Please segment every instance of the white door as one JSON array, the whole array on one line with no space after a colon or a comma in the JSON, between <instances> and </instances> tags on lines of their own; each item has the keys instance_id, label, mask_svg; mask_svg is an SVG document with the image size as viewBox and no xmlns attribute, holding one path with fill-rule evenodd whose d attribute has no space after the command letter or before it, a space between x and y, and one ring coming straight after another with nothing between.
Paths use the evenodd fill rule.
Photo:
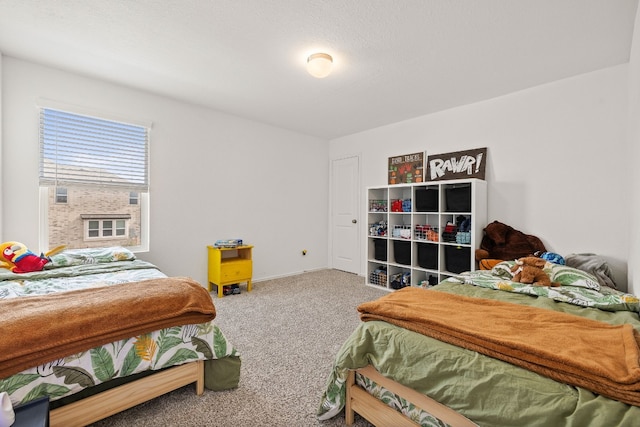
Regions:
<instances>
[{"instance_id":1,"label":"white door","mask_svg":"<svg viewBox=\"0 0 640 427\"><path fill-rule=\"evenodd\" d=\"M360 264L359 211L359 156L332 160L331 187L331 197L332 251L331 255L333 268L352 273L359 274L360 270Z\"/></svg>"}]
</instances>

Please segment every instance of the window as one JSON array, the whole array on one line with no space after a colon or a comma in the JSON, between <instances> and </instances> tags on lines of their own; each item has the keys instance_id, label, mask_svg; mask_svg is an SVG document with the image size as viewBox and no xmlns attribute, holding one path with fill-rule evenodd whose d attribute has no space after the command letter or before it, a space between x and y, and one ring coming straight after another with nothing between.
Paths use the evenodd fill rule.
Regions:
<instances>
[{"instance_id":1,"label":"window","mask_svg":"<svg viewBox=\"0 0 640 427\"><path fill-rule=\"evenodd\" d=\"M67 189L64 187L55 187L55 203L59 203L66 204L67 202Z\"/></svg>"},{"instance_id":2,"label":"window","mask_svg":"<svg viewBox=\"0 0 640 427\"><path fill-rule=\"evenodd\" d=\"M84 241L98 240L128 239L128 222L130 219L130 215L114 215L110 216L97 214L85 214L80 216L84 222Z\"/></svg>"},{"instance_id":3,"label":"window","mask_svg":"<svg viewBox=\"0 0 640 427\"><path fill-rule=\"evenodd\" d=\"M126 246L134 250L145 250L148 246L148 171L149 127L115 121L43 107L40 111L40 181L42 206L41 221L46 230L41 237L41 247L64 245L70 248L83 247L100 245L102 240L112 240L109 244Z\"/></svg>"},{"instance_id":4,"label":"window","mask_svg":"<svg viewBox=\"0 0 640 427\"><path fill-rule=\"evenodd\" d=\"M116 220L115 222L115 226L116 236L121 237L126 236L127 229L126 225L126 221L122 220Z\"/></svg>"},{"instance_id":5,"label":"window","mask_svg":"<svg viewBox=\"0 0 640 427\"><path fill-rule=\"evenodd\" d=\"M87 238L95 238L100 237L100 221L94 220L90 220L92 221L87 221Z\"/></svg>"}]
</instances>

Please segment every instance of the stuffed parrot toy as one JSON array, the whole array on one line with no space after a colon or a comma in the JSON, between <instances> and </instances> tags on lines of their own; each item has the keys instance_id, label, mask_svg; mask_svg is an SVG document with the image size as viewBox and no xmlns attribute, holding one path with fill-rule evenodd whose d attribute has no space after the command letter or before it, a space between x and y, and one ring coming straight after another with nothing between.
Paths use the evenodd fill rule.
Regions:
<instances>
[{"instance_id":1,"label":"stuffed parrot toy","mask_svg":"<svg viewBox=\"0 0 640 427\"><path fill-rule=\"evenodd\" d=\"M43 270L44 266L51 261L49 257L63 250L66 246L59 246L45 253L41 253L39 256L30 251L25 245L19 242L11 241L2 243L0 246L1 253L0 258L0 266L9 269L15 273L25 273Z\"/></svg>"}]
</instances>

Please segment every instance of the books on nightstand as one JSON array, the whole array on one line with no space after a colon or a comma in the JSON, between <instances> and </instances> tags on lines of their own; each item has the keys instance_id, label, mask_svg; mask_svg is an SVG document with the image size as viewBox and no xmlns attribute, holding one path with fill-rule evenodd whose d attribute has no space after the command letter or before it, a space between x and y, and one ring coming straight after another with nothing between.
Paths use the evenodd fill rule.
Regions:
<instances>
[{"instance_id":1,"label":"books on nightstand","mask_svg":"<svg viewBox=\"0 0 640 427\"><path fill-rule=\"evenodd\" d=\"M214 244L213 247L224 248L235 248L239 246L242 246L243 242L242 239L225 239L221 240L217 240Z\"/></svg>"}]
</instances>

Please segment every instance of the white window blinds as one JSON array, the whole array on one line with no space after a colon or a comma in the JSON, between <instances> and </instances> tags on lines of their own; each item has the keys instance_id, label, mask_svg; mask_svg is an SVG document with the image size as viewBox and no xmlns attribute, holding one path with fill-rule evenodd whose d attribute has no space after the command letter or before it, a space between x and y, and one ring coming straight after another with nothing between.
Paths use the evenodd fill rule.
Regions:
<instances>
[{"instance_id":1,"label":"white window blinds","mask_svg":"<svg viewBox=\"0 0 640 427\"><path fill-rule=\"evenodd\" d=\"M89 184L93 185L122 187L143 192L148 192L148 154L149 132L147 127L123 123L46 108L42 108L40 114L40 185Z\"/></svg>"}]
</instances>

